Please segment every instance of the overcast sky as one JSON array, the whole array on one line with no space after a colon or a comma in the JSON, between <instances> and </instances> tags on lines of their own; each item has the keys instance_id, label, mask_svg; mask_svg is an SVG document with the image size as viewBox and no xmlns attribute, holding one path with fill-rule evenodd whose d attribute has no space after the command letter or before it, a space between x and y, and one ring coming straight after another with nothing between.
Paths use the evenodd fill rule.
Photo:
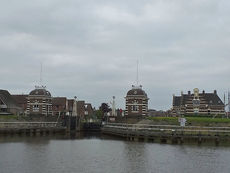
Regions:
<instances>
[{"instance_id":1,"label":"overcast sky","mask_svg":"<svg viewBox=\"0 0 230 173\"><path fill-rule=\"evenodd\" d=\"M115 95L118 107L125 108L125 102L124 98L127 92L136 81L136 61L139 60L139 74L140 82L150 99L149 108L168 110L171 106L173 94L179 95L182 90L186 92L196 87L207 92L212 92L216 88L220 97L230 88L230 12L230 1L226 0L127 0L22 0L0 0L0 81L0 88L9 90L13 94L29 93L39 83L40 63L43 63L43 83L53 96L65 96L72 99L76 94L79 100L84 100L91 103L97 108L102 102L109 102Z\"/></svg>"}]
</instances>

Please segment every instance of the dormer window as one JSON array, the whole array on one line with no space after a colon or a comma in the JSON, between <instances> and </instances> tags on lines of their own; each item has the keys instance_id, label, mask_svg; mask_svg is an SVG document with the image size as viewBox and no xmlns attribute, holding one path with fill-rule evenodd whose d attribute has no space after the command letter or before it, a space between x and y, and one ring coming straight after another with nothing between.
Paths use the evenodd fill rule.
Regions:
<instances>
[{"instance_id":1,"label":"dormer window","mask_svg":"<svg viewBox=\"0 0 230 173\"><path fill-rule=\"evenodd\" d=\"M139 101L135 100L134 99L133 104L138 104L138 102Z\"/></svg>"}]
</instances>

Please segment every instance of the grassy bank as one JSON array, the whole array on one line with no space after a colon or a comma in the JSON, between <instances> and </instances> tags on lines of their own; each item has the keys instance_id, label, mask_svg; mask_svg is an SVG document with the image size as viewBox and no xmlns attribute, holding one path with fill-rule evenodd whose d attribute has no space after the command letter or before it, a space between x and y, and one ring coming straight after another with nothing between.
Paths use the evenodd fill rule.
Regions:
<instances>
[{"instance_id":1,"label":"grassy bank","mask_svg":"<svg viewBox=\"0 0 230 173\"><path fill-rule=\"evenodd\" d=\"M18 116L16 115L0 115L0 121L6 121L13 120L17 120L18 118Z\"/></svg>"},{"instance_id":2,"label":"grassy bank","mask_svg":"<svg viewBox=\"0 0 230 173\"><path fill-rule=\"evenodd\" d=\"M230 126L230 119L222 118L216 118L200 117L186 117L187 122L186 125L195 126ZM176 117L149 117L146 119L151 120L152 125L153 124L164 124L175 125L179 125L178 118Z\"/></svg>"}]
</instances>

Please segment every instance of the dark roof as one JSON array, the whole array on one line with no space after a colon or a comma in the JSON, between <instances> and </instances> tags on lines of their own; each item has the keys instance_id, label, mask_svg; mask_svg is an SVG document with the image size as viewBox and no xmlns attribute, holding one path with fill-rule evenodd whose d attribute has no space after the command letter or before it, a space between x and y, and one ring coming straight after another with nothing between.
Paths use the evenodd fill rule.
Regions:
<instances>
[{"instance_id":1,"label":"dark roof","mask_svg":"<svg viewBox=\"0 0 230 173\"><path fill-rule=\"evenodd\" d=\"M210 105L224 105L224 104L217 94L210 93L206 93L204 96L205 99L208 100Z\"/></svg>"},{"instance_id":2,"label":"dark roof","mask_svg":"<svg viewBox=\"0 0 230 173\"><path fill-rule=\"evenodd\" d=\"M224 104L217 94L213 93L201 93L200 92L199 97L203 97L208 104L211 105L224 105ZM173 106L176 106L185 105L185 103L187 100L192 98L193 100L194 94L189 95L187 94L183 94L183 96L175 96L174 95ZM183 97L183 100L182 98Z\"/></svg>"},{"instance_id":3,"label":"dark roof","mask_svg":"<svg viewBox=\"0 0 230 173\"><path fill-rule=\"evenodd\" d=\"M132 89L128 91L127 96L133 96L137 95L146 96L147 98L147 95L144 90L140 89Z\"/></svg>"},{"instance_id":4,"label":"dark roof","mask_svg":"<svg viewBox=\"0 0 230 173\"><path fill-rule=\"evenodd\" d=\"M50 92L45 89L36 89L32 90L29 94L29 95L33 95L46 96L51 96Z\"/></svg>"},{"instance_id":5,"label":"dark roof","mask_svg":"<svg viewBox=\"0 0 230 173\"><path fill-rule=\"evenodd\" d=\"M17 103L13 98L10 93L6 90L0 90L0 99L6 104L8 108L16 108L20 109L19 105Z\"/></svg>"},{"instance_id":6,"label":"dark roof","mask_svg":"<svg viewBox=\"0 0 230 173\"><path fill-rule=\"evenodd\" d=\"M19 104L26 104L27 103L27 99L28 95L22 95L24 94L20 95L12 95L12 98Z\"/></svg>"},{"instance_id":7,"label":"dark roof","mask_svg":"<svg viewBox=\"0 0 230 173\"><path fill-rule=\"evenodd\" d=\"M181 103L181 96L174 96L173 106L179 106Z\"/></svg>"}]
</instances>

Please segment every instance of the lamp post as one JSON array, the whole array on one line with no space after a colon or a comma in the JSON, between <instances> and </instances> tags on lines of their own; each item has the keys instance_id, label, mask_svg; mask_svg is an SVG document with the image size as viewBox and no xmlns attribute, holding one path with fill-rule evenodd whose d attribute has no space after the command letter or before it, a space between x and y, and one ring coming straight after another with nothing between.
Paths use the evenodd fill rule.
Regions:
<instances>
[{"instance_id":1,"label":"lamp post","mask_svg":"<svg viewBox=\"0 0 230 173\"><path fill-rule=\"evenodd\" d=\"M77 105L78 107L77 102L77 96L74 96L74 102L73 107L74 105L74 110L73 111L75 115L73 116L76 116L76 120L75 125L76 123L77 127L79 127L80 121L80 117L78 117L78 113L77 110L78 112Z\"/></svg>"}]
</instances>

